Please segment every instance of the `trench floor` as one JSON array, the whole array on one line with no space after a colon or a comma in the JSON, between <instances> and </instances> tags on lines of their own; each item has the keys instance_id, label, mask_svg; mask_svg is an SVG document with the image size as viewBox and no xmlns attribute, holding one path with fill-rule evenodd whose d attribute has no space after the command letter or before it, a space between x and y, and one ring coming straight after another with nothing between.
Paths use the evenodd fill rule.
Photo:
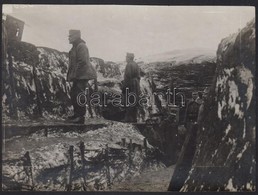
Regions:
<instances>
[{"instance_id":1,"label":"trench floor","mask_svg":"<svg viewBox=\"0 0 258 195\"><path fill-rule=\"evenodd\" d=\"M171 166L165 168L161 168L157 170L146 171L144 172L140 175L136 177L127 180L121 183L113 185L110 191L132 191L153 192L163 192L167 191L168 187L174 171L175 167L175 164Z\"/></svg>"}]
</instances>

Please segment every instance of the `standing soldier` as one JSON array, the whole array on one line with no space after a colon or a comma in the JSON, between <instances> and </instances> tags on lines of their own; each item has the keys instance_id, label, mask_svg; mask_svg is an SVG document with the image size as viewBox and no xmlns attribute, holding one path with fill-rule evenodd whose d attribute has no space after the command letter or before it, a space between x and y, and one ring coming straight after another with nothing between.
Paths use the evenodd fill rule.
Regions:
<instances>
[{"instance_id":1,"label":"standing soldier","mask_svg":"<svg viewBox=\"0 0 258 195\"><path fill-rule=\"evenodd\" d=\"M197 122L199 127L201 126L205 115L204 112L204 103L207 102L208 98L209 90L210 89L206 87L203 92L203 100L201 104L199 109Z\"/></svg>"},{"instance_id":2,"label":"standing soldier","mask_svg":"<svg viewBox=\"0 0 258 195\"><path fill-rule=\"evenodd\" d=\"M67 80L68 82L72 82L72 85L70 93L72 103L74 110L74 115L69 117L68 118L69 122L75 123L79 123L83 124L85 119L86 109L86 105L82 105L84 106L78 104L77 99L79 94L85 92L89 80L95 80L97 79L97 75L95 70L90 62L89 52L84 40L81 39L81 34L80 30L70 30L69 33L69 43L73 45L73 46L69 52L69 66L67 76Z\"/></svg>"},{"instance_id":3,"label":"standing soldier","mask_svg":"<svg viewBox=\"0 0 258 195\"><path fill-rule=\"evenodd\" d=\"M187 105L186 111L185 114L185 128L186 126L187 130L190 130L193 124L195 124L197 122L199 107L200 107L200 103L198 102L197 101L198 96L198 92L194 92L196 91L192 92L192 100L190 100L190 101Z\"/></svg>"},{"instance_id":4,"label":"standing soldier","mask_svg":"<svg viewBox=\"0 0 258 195\"><path fill-rule=\"evenodd\" d=\"M129 102L133 102L136 101L136 104L133 106L126 107L126 112L124 121L127 122L137 122L137 113L138 101L140 93L140 69L138 65L134 60L134 54L132 53L127 53L126 60L127 64L125 69L124 78L124 90L128 89L128 92L136 95L133 97L134 96L130 96L128 100ZM137 98L133 100L132 98L136 97L134 98Z\"/></svg>"},{"instance_id":5,"label":"standing soldier","mask_svg":"<svg viewBox=\"0 0 258 195\"><path fill-rule=\"evenodd\" d=\"M180 190L184 184L185 180L186 180L190 170L191 170L192 163L196 149L196 143L198 143L197 139L199 139L198 136L198 128L202 126L201 121L202 123L205 114L204 111L204 105L208 98L209 89L207 88L206 88L203 93L203 97L202 95L203 100L197 110L197 117L195 111L194 114L194 118L191 119L192 123L187 130L186 137L181 150L181 153L176 164L176 166L172 177L169 186L168 191L180 191ZM190 104L190 103L197 100L194 98L197 97L197 93L194 92L192 95L193 95L193 100L187 105L190 106L194 103Z\"/></svg>"},{"instance_id":6,"label":"standing soldier","mask_svg":"<svg viewBox=\"0 0 258 195\"><path fill-rule=\"evenodd\" d=\"M197 123L198 113L200 105L196 100L197 100L198 94L197 92L192 92L192 99L187 105L187 107L185 117L185 125L187 130L180 154L176 164L176 166L172 177L168 188L168 191L180 191L186 179L191 168L192 161L194 156L196 144L196 139L198 127Z\"/></svg>"}]
</instances>

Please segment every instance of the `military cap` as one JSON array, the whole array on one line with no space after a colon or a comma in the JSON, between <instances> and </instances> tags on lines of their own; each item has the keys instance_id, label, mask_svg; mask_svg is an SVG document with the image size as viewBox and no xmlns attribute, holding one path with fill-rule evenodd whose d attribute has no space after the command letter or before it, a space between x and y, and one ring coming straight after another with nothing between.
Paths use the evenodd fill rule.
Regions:
<instances>
[{"instance_id":1,"label":"military cap","mask_svg":"<svg viewBox=\"0 0 258 195\"><path fill-rule=\"evenodd\" d=\"M72 29L70 30L69 31L69 36L73 36L72 35L77 37L80 38L81 37L81 33L80 30L76 30Z\"/></svg>"},{"instance_id":2,"label":"military cap","mask_svg":"<svg viewBox=\"0 0 258 195\"><path fill-rule=\"evenodd\" d=\"M134 54L132 53L127 53L127 55L126 56L130 58L134 58Z\"/></svg>"}]
</instances>

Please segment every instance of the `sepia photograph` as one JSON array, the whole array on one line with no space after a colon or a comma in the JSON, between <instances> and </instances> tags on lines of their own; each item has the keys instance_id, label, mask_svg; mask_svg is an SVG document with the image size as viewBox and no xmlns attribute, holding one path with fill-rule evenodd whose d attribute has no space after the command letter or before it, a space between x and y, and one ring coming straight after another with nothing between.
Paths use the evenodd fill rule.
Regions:
<instances>
[{"instance_id":1,"label":"sepia photograph","mask_svg":"<svg viewBox=\"0 0 258 195\"><path fill-rule=\"evenodd\" d=\"M2 71L2 125L2 191L74 191L136 192L256 192L256 59L256 41L255 6L181 6L149 5L120 5L2 4L2 15L1 63Z\"/></svg>"}]
</instances>

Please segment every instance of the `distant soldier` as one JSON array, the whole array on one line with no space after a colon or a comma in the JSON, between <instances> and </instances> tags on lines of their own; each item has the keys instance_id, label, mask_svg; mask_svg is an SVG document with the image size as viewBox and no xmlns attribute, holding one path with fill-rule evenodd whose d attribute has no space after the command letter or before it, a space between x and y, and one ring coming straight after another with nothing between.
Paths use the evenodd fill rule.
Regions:
<instances>
[{"instance_id":1,"label":"distant soldier","mask_svg":"<svg viewBox=\"0 0 258 195\"><path fill-rule=\"evenodd\" d=\"M140 69L138 65L134 60L134 54L132 53L127 53L126 58L127 65L126 66L124 76L124 80L123 93L125 93L125 91L127 88L129 93L134 93L135 95L136 101L136 105L135 105L131 107L126 107L126 112L124 121L127 122L137 122L137 113L138 101L140 93ZM131 95L128 101L132 102L134 101L132 96Z\"/></svg>"},{"instance_id":2,"label":"distant soldier","mask_svg":"<svg viewBox=\"0 0 258 195\"><path fill-rule=\"evenodd\" d=\"M73 45L72 49L69 52L69 64L67 76L67 80L68 82L72 82L72 87L70 93L72 103L74 110L74 115L69 117L68 116L69 122L76 123L84 123L86 111L86 105L83 106L78 104L77 99L77 98L80 93L84 93L87 87L89 86L88 83L89 80L94 80L96 83L97 76L96 72L91 63L90 64L89 52L84 40L81 39L81 34L80 30L70 30L69 33L69 43Z\"/></svg>"},{"instance_id":3,"label":"distant soldier","mask_svg":"<svg viewBox=\"0 0 258 195\"><path fill-rule=\"evenodd\" d=\"M197 122L200 127L202 122L203 121L204 115L204 103L207 101L209 90L208 88L205 88L203 92L203 100L201 104L199 109L198 114Z\"/></svg>"},{"instance_id":4,"label":"distant soldier","mask_svg":"<svg viewBox=\"0 0 258 195\"><path fill-rule=\"evenodd\" d=\"M203 92L199 91L198 92L198 96L196 100L196 102L200 104L200 106L203 102Z\"/></svg>"},{"instance_id":5,"label":"distant soldier","mask_svg":"<svg viewBox=\"0 0 258 195\"><path fill-rule=\"evenodd\" d=\"M198 97L198 93L196 92L192 92L192 100L190 100L190 101L187 105L187 106L185 114L185 121L184 119L185 126L187 129L191 129L192 124L195 124L197 122L198 114L200 105L201 104L196 101Z\"/></svg>"}]
</instances>

